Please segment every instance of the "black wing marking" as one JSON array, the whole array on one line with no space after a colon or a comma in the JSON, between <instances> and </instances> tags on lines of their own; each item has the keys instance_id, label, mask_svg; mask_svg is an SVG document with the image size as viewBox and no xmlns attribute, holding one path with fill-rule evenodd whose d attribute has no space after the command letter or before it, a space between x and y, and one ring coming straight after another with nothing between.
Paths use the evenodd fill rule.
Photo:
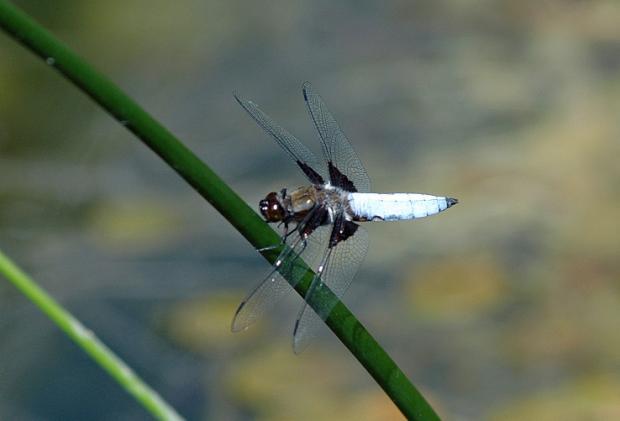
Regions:
<instances>
[{"instance_id":1,"label":"black wing marking","mask_svg":"<svg viewBox=\"0 0 620 421\"><path fill-rule=\"evenodd\" d=\"M233 94L236 100L259 125L276 140L279 145L283 148L302 170L311 183L318 185L324 184L326 177L324 164L316 158L314 154L309 150L295 137L286 130L277 124L253 102L240 97L235 92Z\"/></svg>"},{"instance_id":2,"label":"black wing marking","mask_svg":"<svg viewBox=\"0 0 620 421\"><path fill-rule=\"evenodd\" d=\"M316 267L315 273L317 273L306 295L304 303L295 324L293 347L295 353L300 353L307 347L321 324L321 320L325 320L348 289L354 277L367 253L368 247L368 235L366 229L351 222L358 228L348 227L344 230L353 230L354 234L339 242L335 246L326 248L321 263L323 267L322 273L319 273L320 265ZM316 312L308 304L315 296L320 295L322 289L326 284L338 300L323 301ZM333 234L334 227L329 239L340 234Z\"/></svg>"},{"instance_id":3,"label":"black wing marking","mask_svg":"<svg viewBox=\"0 0 620 421\"><path fill-rule=\"evenodd\" d=\"M346 220L343 213L339 213L336 217L334 223L334 227L330 236L329 247L331 248L337 246L341 242L346 240L354 234L360 226L353 222Z\"/></svg>"},{"instance_id":4,"label":"black wing marking","mask_svg":"<svg viewBox=\"0 0 620 421\"><path fill-rule=\"evenodd\" d=\"M304 82L303 91L308 110L320 135L323 153L328 165L330 180L333 185L349 191L370 192L370 179L362 163L339 126L320 97L314 90L309 82Z\"/></svg>"}]
</instances>

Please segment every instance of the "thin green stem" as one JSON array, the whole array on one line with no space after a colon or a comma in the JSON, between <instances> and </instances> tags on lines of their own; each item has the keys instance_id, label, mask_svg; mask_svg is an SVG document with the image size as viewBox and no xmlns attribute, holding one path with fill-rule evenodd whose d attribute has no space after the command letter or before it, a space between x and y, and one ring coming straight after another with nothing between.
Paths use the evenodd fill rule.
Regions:
<instances>
[{"instance_id":1,"label":"thin green stem","mask_svg":"<svg viewBox=\"0 0 620 421\"><path fill-rule=\"evenodd\" d=\"M182 420L179 414L171 407L152 389L146 384L117 356L77 319L60 305L41 288L37 284L0 250L0 272L19 290L45 314L128 392L148 410L155 418L163 420Z\"/></svg>"},{"instance_id":2,"label":"thin green stem","mask_svg":"<svg viewBox=\"0 0 620 421\"><path fill-rule=\"evenodd\" d=\"M5 1L0 0L0 26L12 37L44 60L100 105L104 109L131 131L170 166L210 203L256 248L260 249L279 242L278 235L231 189L208 167L163 126L149 115L132 99L24 13ZM439 418L432 408L389 356L348 309L339 301L326 321L327 325L354 355L394 402L407 418L417 420L434 420ZM300 295L305 296L313 273L308 269L304 278L295 288ZM330 302L337 300L329 290L323 289L321 301ZM273 250L263 254L268 261L273 262L277 252Z\"/></svg>"}]
</instances>

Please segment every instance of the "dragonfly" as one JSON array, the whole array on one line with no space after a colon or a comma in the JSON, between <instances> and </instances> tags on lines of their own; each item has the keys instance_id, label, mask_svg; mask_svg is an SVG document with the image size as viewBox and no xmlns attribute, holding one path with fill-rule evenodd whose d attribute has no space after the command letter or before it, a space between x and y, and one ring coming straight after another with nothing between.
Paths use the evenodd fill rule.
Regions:
<instances>
[{"instance_id":1,"label":"dragonfly","mask_svg":"<svg viewBox=\"0 0 620 421\"><path fill-rule=\"evenodd\" d=\"M303 351L315 335L317 327L326 319L348 289L368 250L368 233L359 223L374 221L397 221L421 218L437 214L459 203L455 198L416 193L370 193L370 180L366 170L347 138L321 98L309 83L305 82L302 88L306 106L319 136L323 159L319 160L302 142L275 122L253 102L234 94L236 100L258 125L267 132L298 166L310 184L291 190L283 189L279 192L270 192L259 204L259 210L266 222L279 224L283 229L281 243L260 250L274 249L284 246L268 274L249 294L237 308L232 324L232 332L243 331L286 295L302 278L306 271L301 264L301 259L315 272L295 322L293 336L293 347L295 354ZM333 299L311 306L312 300L320 295L325 286L331 290Z\"/></svg>"}]
</instances>

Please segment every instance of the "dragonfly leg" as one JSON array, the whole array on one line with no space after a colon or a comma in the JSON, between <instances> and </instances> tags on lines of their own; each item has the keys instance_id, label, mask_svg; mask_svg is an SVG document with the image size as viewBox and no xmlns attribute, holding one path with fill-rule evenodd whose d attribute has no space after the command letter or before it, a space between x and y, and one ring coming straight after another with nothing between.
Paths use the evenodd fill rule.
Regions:
<instances>
[{"instance_id":1,"label":"dragonfly leg","mask_svg":"<svg viewBox=\"0 0 620 421\"><path fill-rule=\"evenodd\" d=\"M305 228L311 216L311 212L305 216L303 220L297 224L294 230L288 231L288 223L285 223L285 233L282 239L282 243L285 243L287 237L295 233L299 233L299 238L297 244L300 240L302 243L302 247L300 251L296 253L291 262L296 261L304 251L308 244L308 240L307 242L308 235L305 231Z\"/></svg>"},{"instance_id":2,"label":"dragonfly leg","mask_svg":"<svg viewBox=\"0 0 620 421\"><path fill-rule=\"evenodd\" d=\"M287 221L283 222L279 225L284 224L284 232L279 243L268 246L258 249L256 250L260 252L266 251L273 250L278 248L285 244L288 237L295 232L295 230L289 231L289 222Z\"/></svg>"},{"instance_id":3,"label":"dragonfly leg","mask_svg":"<svg viewBox=\"0 0 620 421\"><path fill-rule=\"evenodd\" d=\"M306 236L301 238L302 246L301 250L297 253L296 254L292 261L293 262L295 262L305 250L308 244Z\"/></svg>"}]
</instances>

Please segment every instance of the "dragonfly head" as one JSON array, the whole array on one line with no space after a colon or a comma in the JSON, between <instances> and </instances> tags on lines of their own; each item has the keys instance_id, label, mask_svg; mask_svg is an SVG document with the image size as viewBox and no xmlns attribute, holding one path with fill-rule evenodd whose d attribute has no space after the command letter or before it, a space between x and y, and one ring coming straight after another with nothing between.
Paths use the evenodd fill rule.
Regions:
<instances>
[{"instance_id":1,"label":"dragonfly head","mask_svg":"<svg viewBox=\"0 0 620 421\"><path fill-rule=\"evenodd\" d=\"M278 222L283 220L285 216L285 211L279 198L277 192L271 192L264 199L259 202L259 209L261 213L267 222Z\"/></svg>"}]
</instances>

